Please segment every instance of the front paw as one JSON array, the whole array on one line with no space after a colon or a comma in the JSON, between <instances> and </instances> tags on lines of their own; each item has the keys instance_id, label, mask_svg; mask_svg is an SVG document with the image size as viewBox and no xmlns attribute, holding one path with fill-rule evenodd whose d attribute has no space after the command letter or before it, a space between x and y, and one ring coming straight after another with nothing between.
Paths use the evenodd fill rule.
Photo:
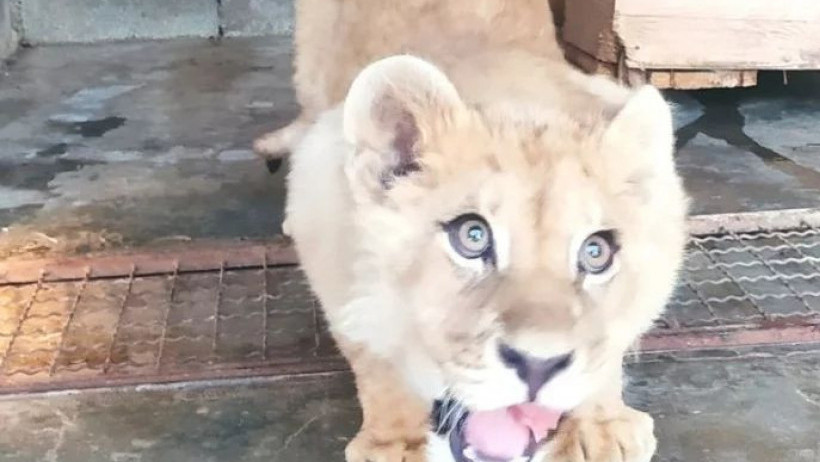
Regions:
<instances>
[{"instance_id":1,"label":"front paw","mask_svg":"<svg viewBox=\"0 0 820 462\"><path fill-rule=\"evenodd\" d=\"M545 462L649 462L655 453L656 445L653 419L647 414L624 406L615 412L602 412L587 416L569 417L560 425L554 439L548 444Z\"/></svg>"},{"instance_id":2,"label":"front paw","mask_svg":"<svg viewBox=\"0 0 820 462\"><path fill-rule=\"evenodd\" d=\"M347 462L425 462L425 438L402 438L389 440L377 438L374 434L362 428L358 434L348 445L345 452Z\"/></svg>"}]
</instances>

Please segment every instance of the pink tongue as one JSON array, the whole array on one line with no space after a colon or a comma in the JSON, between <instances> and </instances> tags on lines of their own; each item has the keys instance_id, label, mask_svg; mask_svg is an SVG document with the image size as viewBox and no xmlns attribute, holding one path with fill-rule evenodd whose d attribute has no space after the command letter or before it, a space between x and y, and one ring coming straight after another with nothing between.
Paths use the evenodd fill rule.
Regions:
<instances>
[{"instance_id":1,"label":"pink tongue","mask_svg":"<svg viewBox=\"0 0 820 462\"><path fill-rule=\"evenodd\" d=\"M488 411L471 412L467 417L465 431L466 443L482 456L496 459L509 460L523 455L530 444L530 434L536 442L545 438L550 430L555 429L562 413L545 408L533 403L526 403L496 410Z\"/></svg>"}]
</instances>

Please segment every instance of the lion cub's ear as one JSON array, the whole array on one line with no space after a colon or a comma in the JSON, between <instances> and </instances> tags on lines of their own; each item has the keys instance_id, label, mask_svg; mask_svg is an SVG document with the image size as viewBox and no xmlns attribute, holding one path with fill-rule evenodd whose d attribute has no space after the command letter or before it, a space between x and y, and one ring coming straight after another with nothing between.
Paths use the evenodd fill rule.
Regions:
<instances>
[{"instance_id":1,"label":"lion cub's ear","mask_svg":"<svg viewBox=\"0 0 820 462\"><path fill-rule=\"evenodd\" d=\"M624 182L635 187L635 193L647 194L647 190L656 181L665 181L674 176L675 167L673 155L674 137L671 109L658 90L651 86L644 86L634 91L626 103L613 118L605 132L603 140L606 162L610 175L620 182Z\"/></svg>"},{"instance_id":2,"label":"lion cub's ear","mask_svg":"<svg viewBox=\"0 0 820 462\"><path fill-rule=\"evenodd\" d=\"M361 174L363 169L376 176L381 188L389 187L396 178L419 169L418 157L434 119L444 113L462 107L462 102L454 86L442 72L427 61L409 55L401 55L387 58L374 62L361 71L352 84L344 103L343 123L345 139L356 147L356 158L352 160ZM369 181L361 176L359 180Z\"/></svg>"}]
</instances>

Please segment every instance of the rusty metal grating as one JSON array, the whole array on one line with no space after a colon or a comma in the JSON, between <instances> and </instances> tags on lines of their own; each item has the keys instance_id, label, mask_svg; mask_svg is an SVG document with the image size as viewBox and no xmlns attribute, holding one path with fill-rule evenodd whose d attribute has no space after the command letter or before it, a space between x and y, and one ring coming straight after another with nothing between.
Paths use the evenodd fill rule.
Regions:
<instances>
[{"instance_id":1,"label":"rusty metal grating","mask_svg":"<svg viewBox=\"0 0 820 462\"><path fill-rule=\"evenodd\" d=\"M291 255L279 246L273 254L264 248L212 252L207 259L201 254L134 256L130 259L117 257L47 264L37 277L27 281L8 264L0 269L7 279L0 279L0 393L83 387L336 370L345 367L329 335L317 304ZM810 228L801 230L719 234L692 237L680 285L666 313L642 345L647 350L707 347L734 341L741 343L820 341L820 229ZM31 275L32 262L23 266Z\"/></svg>"},{"instance_id":2,"label":"rusty metal grating","mask_svg":"<svg viewBox=\"0 0 820 462\"><path fill-rule=\"evenodd\" d=\"M47 282L43 279L33 284L0 286L0 387L7 391L122 383L163 381L243 375L252 369L260 373L304 372L342 367L315 300L297 267L263 267L251 269L204 271L150 276L96 279L90 274L78 281Z\"/></svg>"}]
</instances>

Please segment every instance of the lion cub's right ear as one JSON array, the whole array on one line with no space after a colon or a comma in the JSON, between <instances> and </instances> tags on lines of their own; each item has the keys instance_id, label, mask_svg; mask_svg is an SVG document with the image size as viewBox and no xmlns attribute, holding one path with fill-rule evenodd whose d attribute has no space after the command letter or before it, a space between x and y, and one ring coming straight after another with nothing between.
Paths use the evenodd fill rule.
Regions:
<instances>
[{"instance_id":1,"label":"lion cub's right ear","mask_svg":"<svg viewBox=\"0 0 820 462\"><path fill-rule=\"evenodd\" d=\"M401 55L387 58L374 62L361 71L352 84L344 103L343 127L346 140L356 147L356 154L352 160L355 178L350 181L374 182L373 186L382 189L389 188L397 178L420 169L419 158L434 119L445 113L464 106L453 84L438 68L426 61L409 55Z\"/></svg>"}]
</instances>

